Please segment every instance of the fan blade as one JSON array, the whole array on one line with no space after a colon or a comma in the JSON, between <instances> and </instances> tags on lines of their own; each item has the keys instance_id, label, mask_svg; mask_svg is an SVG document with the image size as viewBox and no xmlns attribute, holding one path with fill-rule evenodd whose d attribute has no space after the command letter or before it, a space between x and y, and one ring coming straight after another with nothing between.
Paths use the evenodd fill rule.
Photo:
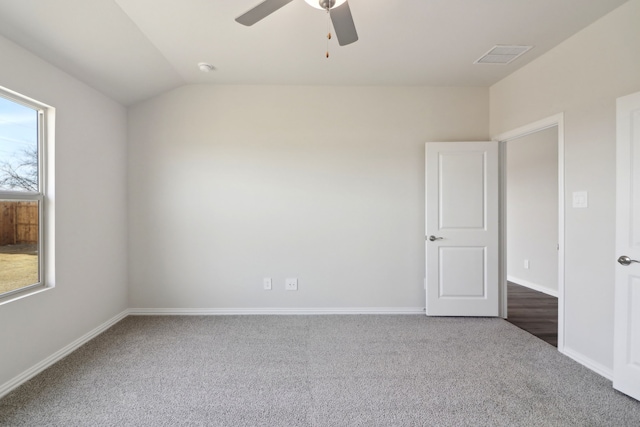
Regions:
<instances>
[{"instance_id":1,"label":"fan blade","mask_svg":"<svg viewBox=\"0 0 640 427\"><path fill-rule=\"evenodd\" d=\"M358 36L356 30L352 15L347 1L339 7L330 9L330 15L337 38L340 46L348 45L358 40Z\"/></svg>"},{"instance_id":2,"label":"fan blade","mask_svg":"<svg viewBox=\"0 0 640 427\"><path fill-rule=\"evenodd\" d=\"M246 26L250 26L261 20L282 7L294 0L266 0L261 3L237 18L235 19L237 22Z\"/></svg>"}]
</instances>

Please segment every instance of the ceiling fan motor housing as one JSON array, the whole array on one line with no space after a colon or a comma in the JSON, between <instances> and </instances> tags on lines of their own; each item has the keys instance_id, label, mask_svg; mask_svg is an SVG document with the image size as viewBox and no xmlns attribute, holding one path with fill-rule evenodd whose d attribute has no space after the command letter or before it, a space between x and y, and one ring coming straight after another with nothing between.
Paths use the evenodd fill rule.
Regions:
<instances>
[{"instance_id":1,"label":"ceiling fan motor housing","mask_svg":"<svg viewBox=\"0 0 640 427\"><path fill-rule=\"evenodd\" d=\"M319 1L319 5L325 10L330 9L335 5L336 1L337 0L317 0Z\"/></svg>"}]
</instances>

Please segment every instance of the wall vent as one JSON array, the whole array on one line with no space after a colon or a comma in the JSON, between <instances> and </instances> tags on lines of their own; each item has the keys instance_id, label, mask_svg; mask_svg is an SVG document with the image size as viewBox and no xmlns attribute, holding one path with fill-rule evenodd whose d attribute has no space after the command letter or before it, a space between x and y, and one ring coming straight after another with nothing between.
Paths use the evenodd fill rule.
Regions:
<instances>
[{"instance_id":1,"label":"wall vent","mask_svg":"<svg viewBox=\"0 0 640 427\"><path fill-rule=\"evenodd\" d=\"M476 64L508 64L532 48L534 46L505 45L496 45L473 63Z\"/></svg>"}]
</instances>

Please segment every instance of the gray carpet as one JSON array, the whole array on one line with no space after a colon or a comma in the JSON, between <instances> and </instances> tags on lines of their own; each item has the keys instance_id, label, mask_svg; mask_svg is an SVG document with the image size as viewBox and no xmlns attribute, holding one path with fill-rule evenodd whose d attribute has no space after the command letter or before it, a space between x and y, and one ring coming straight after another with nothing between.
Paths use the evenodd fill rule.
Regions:
<instances>
[{"instance_id":1,"label":"gray carpet","mask_svg":"<svg viewBox=\"0 0 640 427\"><path fill-rule=\"evenodd\" d=\"M423 316L388 316L356 315L336 316L129 317L0 400L0 425L14 426L640 426L640 403L613 390L610 382L558 353L555 348L500 319L427 318Z\"/></svg>"}]
</instances>

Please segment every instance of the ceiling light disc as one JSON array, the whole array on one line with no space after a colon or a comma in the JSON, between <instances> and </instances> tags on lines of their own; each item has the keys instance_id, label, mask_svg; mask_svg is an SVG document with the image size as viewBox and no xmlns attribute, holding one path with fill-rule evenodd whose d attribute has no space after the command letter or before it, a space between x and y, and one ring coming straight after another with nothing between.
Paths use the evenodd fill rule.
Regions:
<instances>
[{"instance_id":1,"label":"ceiling light disc","mask_svg":"<svg viewBox=\"0 0 640 427\"><path fill-rule=\"evenodd\" d=\"M200 62L202 63L198 63L198 68L203 72L210 72L214 70L215 68L214 66L208 63Z\"/></svg>"}]
</instances>

